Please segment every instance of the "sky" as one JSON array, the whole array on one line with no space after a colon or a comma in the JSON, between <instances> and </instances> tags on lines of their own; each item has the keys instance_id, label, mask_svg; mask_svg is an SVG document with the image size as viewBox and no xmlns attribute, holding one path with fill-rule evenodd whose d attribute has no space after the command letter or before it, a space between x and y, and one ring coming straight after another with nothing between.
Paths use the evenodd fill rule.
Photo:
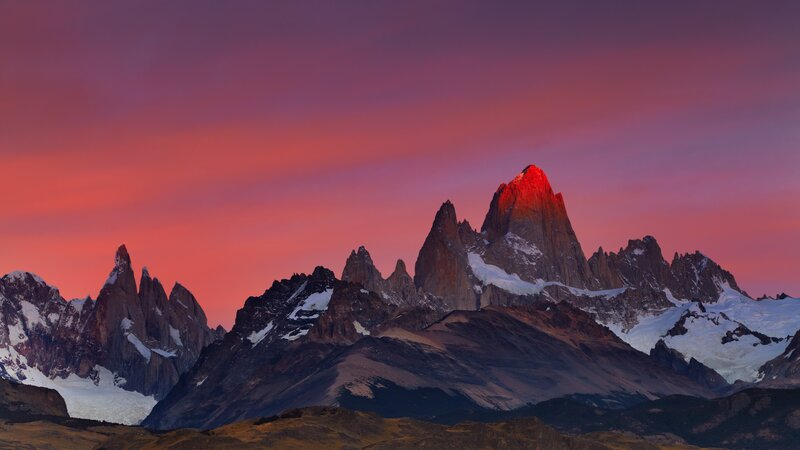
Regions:
<instances>
[{"instance_id":1,"label":"sky","mask_svg":"<svg viewBox=\"0 0 800 450\"><path fill-rule=\"evenodd\" d=\"M541 167L564 196L570 218L587 256L599 246L615 251L632 238L655 235L669 260L674 252L702 251L730 271L751 295L800 292L800 1L698 1L420 2L106 1L0 1L0 274L20 269L36 272L68 298L97 295L112 266L116 246L125 242L137 271L143 266L168 286L178 280L195 294L212 322L229 328L247 296L260 294L275 280L324 265L339 274L350 250L364 244L385 276L402 257L411 269L440 203L452 200L459 216L479 228L495 189L531 163Z\"/></svg>"}]
</instances>

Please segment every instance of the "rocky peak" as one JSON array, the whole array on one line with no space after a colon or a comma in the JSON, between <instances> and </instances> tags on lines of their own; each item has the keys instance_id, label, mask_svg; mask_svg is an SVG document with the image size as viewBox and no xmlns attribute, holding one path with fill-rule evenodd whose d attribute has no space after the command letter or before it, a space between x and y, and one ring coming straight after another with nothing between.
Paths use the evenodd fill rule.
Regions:
<instances>
[{"instance_id":1,"label":"rocky peak","mask_svg":"<svg viewBox=\"0 0 800 450\"><path fill-rule=\"evenodd\" d=\"M494 195L481 229L489 243L484 258L489 263L503 268L510 273L517 273L523 280L532 281L539 279L562 282L573 287L589 287L593 282L589 266L567 215L562 194L554 193L544 172L532 164L507 184L501 184Z\"/></svg>"},{"instance_id":2,"label":"rocky peak","mask_svg":"<svg viewBox=\"0 0 800 450\"><path fill-rule=\"evenodd\" d=\"M620 274L626 285L641 288L647 287L657 290L662 290L669 278L669 265L663 257L661 249L655 238L651 236L646 236L641 239L628 240L628 246L621 250L617 256L617 264Z\"/></svg>"},{"instance_id":3,"label":"rocky peak","mask_svg":"<svg viewBox=\"0 0 800 450\"><path fill-rule=\"evenodd\" d=\"M381 293L384 289L384 281L381 274L375 266L369 253L364 246L360 246L357 251L353 250L347 260L342 273L342 280L348 282L360 284L365 288L371 291Z\"/></svg>"},{"instance_id":4,"label":"rocky peak","mask_svg":"<svg viewBox=\"0 0 800 450\"><path fill-rule=\"evenodd\" d=\"M468 263L466 250L460 236L458 223L455 209L451 201L446 201L440 208L435 217L430 231L419 253L415 266L414 282L416 287L441 299L447 309L464 309L473 310L478 308L477 295L473 289L473 283Z\"/></svg>"},{"instance_id":5,"label":"rocky peak","mask_svg":"<svg viewBox=\"0 0 800 450\"><path fill-rule=\"evenodd\" d=\"M114 267L111 271L103 289L107 287L112 286L120 290L129 295L136 295L136 288L134 274L131 265L131 259L125 245L123 244L116 250ZM102 295L97 297L100 301Z\"/></svg>"},{"instance_id":6,"label":"rocky peak","mask_svg":"<svg viewBox=\"0 0 800 450\"><path fill-rule=\"evenodd\" d=\"M566 219L566 213L563 202L563 198L554 193L546 176L543 171L534 165L530 165L526 168L509 183L502 183L497 190L493 198L488 212L481 229L486 232L490 241L501 239L509 232L528 238L533 242L542 240L542 226L547 219L557 218L561 220Z\"/></svg>"},{"instance_id":7,"label":"rocky peak","mask_svg":"<svg viewBox=\"0 0 800 450\"><path fill-rule=\"evenodd\" d=\"M681 255L676 253L670 266L671 278L668 287L677 298L696 299L706 302L716 302L725 286L744 293L738 286L734 277L731 273L723 269L715 262L698 251Z\"/></svg>"},{"instance_id":8,"label":"rocky peak","mask_svg":"<svg viewBox=\"0 0 800 450\"><path fill-rule=\"evenodd\" d=\"M611 289L623 287L624 284L616 267L616 260L606 253L601 246L588 260L589 267L595 279L597 280L600 287Z\"/></svg>"},{"instance_id":9,"label":"rocky peak","mask_svg":"<svg viewBox=\"0 0 800 450\"><path fill-rule=\"evenodd\" d=\"M197 320L204 328L208 322L204 312L194 296L189 290L176 281L170 293L169 298L170 305L172 305L173 310L180 311L182 308L191 319Z\"/></svg>"}]
</instances>

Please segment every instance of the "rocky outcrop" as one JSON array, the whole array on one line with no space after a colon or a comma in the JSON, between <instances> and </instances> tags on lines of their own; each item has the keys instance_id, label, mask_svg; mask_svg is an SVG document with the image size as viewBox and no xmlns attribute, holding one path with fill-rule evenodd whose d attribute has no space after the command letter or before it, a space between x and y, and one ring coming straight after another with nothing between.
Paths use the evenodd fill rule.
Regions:
<instances>
[{"instance_id":1,"label":"rocky outcrop","mask_svg":"<svg viewBox=\"0 0 800 450\"><path fill-rule=\"evenodd\" d=\"M361 284L365 288L374 292L380 293L386 291L385 282L381 274L375 266L369 253L364 246L360 246L357 251L353 250L347 260L341 278L344 281Z\"/></svg>"},{"instance_id":2,"label":"rocky outcrop","mask_svg":"<svg viewBox=\"0 0 800 450\"><path fill-rule=\"evenodd\" d=\"M759 370L759 378L764 386L771 387L796 388L800 385L800 331L797 331L782 354L764 364Z\"/></svg>"},{"instance_id":3,"label":"rocky outcrop","mask_svg":"<svg viewBox=\"0 0 800 450\"><path fill-rule=\"evenodd\" d=\"M729 386L723 377L712 369L702 364L694 358L690 358L688 362L683 354L676 350L669 348L663 340L659 340L655 346L650 352L650 357L654 359L658 364L675 372L679 373L712 390L722 392L726 390Z\"/></svg>"},{"instance_id":4,"label":"rocky outcrop","mask_svg":"<svg viewBox=\"0 0 800 450\"><path fill-rule=\"evenodd\" d=\"M523 280L532 281L539 279L561 282L570 286L582 288L594 285L590 269L567 214L562 194L555 194L544 172L534 165L530 165L508 184L501 184L494 196L481 229L488 243L484 255L486 262L504 268L507 272L519 275Z\"/></svg>"},{"instance_id":5,"label":"rocky outcrop","mask_svg":"<svg viewBox=\"0 0 800 450\"><path fill-rule=\"evenodd\" d=\"M738 286L733 275L719 266L716 262L699 252L680 255L675 253L670 267L671 277L667 286L677 298L694 299L709 303L716 302L723 291L723 287L727 286L745 294Z\"/></svg>"},{"instance_id":6,"label":"rocky outcrop","mask_svg":"<svg viewBox=\"0 0 800 450\"><path fill-rule=\"evenodd\" d=\"M441 206L434 219L432 227L422 246L416 262L414 280L415 285L424 292L441 299L447 309L466 310L474 310L479 307L478 294L474 288L475 282L472 277L467 258L467 252L460 236L465 233L465 226L458 223L455 209L452 203L448 201Z\"/></svg>"},{"instance_id":7,"label":"rocky outcrop","mask_svg":"<svg viewBox=\"0 0 800 450\"><path fill-rule=\"evenodd\" d=\"M387 279L383 278L380 272L375 266L368 251L362 245L357 251L353 250L347 260L342 275L342 281L358 284L368 290L375 293L387 303L406 308L415 307L428 302L419 295L411 277L406 270L405 264L402 260L398 260L394 271Z\"/></svg>"},{"instance_id":8,"label":"rocky outcrop","mask_svg":"<svg viewBox=\"0 0 800 450\"><path fill-rule=\"evenodd\" d=\"M63 398L55 390L34 386L30 386L6 380L0 380L0 419L24 419L34 416L45 416L68 417L66 405Z\"/></svg>"}]
</instances>

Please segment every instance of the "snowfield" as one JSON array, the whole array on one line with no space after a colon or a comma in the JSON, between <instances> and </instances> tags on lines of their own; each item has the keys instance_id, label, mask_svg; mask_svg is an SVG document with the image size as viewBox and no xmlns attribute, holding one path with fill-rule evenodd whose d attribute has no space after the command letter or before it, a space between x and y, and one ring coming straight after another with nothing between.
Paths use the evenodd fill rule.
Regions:
<instances>
[{"instance_id":1,"label":"snowfield","mask_svg":"<svg viewBox=\"0 0 800 450\"><path fill-rule=\"evenodd\" d=\"M668 346L681 352L688 358L694 358L717 371L729 382L740 380L750 382L758 381L759 376L758 369L765 363L783 353L788 345L790 339L800 328L800 299L767 300L755 301L724 284L718 302L703 305L705 312L694 302L674 299L666 292L676 306L659 315L642 317L637 325L626 331L617 324L605 324L616 334L633 347L646 353L650 351L659 339L664 339ZM764 345L756 336L745 335L725 343L721 342L727 333L736 330L741 324L754 332L782 340ZM668 332L686 311L692 314L685 320L686 334L668 337Z\"/></svg>"},{"instance_id":2,"label":"snowfield","mask_svg":"<svg viewBox=\"0 0 800 450\"><path fill-rule=\"evenodd\" d=\"M98 381L71 374L66 378L49 378L37 369L28 365L26 358L15 351L12 347L0 349L0 361L12 377L19 373L26 377L18 381L25 384L54 389L63 397L70 417L96 420L127 425L138 425L151 411L157 402L153 396L146 396L140 393L126 390L121 387L126 381L117 377L106 368L99 366L94 367L98 374Z\"/></svg>"}]
</instances>

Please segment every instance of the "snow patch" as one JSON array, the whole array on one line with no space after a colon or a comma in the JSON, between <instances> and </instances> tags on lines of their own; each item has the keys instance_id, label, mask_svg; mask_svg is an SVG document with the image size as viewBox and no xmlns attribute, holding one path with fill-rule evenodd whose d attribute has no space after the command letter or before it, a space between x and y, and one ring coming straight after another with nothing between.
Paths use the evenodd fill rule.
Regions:
<instances>
[{"instance_id":1,"label":"snow patch","mask_svg":"<svg viewBox=\"0 0 800 450\"><path fill-rule=\"evenodd\" d=\"M151 356L151 350L146 346L132 333L128 333L126 336L128 341L130 342L145 359L149 363Z\"/></svg>"},{"instance_id":2,"label":"snow patch","mask_svg":"<svg viewBox=\"0 0 800 450\"><path fill-rule=\"evenodd\" d=\"M468 261L474 275L485 285L493 285L506 291L516 295L536 295L541 293L544 288L551 286L559 286L570 290L574 295L578 295L592 297L599 297L612 298L624 292L627 288L623 288L595 291L571 287L559 282L538 280L534 283L522 280L518 275L507 273L500 267L485 263L480 255L476 253L468 253Z\"/></svg>"},{"instance_id":3,"label":"snow patch","mask_svg":"<svg viewBox=\"0 0 800 450\"><path fill-rule=\"evenodd\" d=\"M357 333L365 336L369 336L371 331L367 330L361 323L357 321L353 321L353 324Z\"/></svg>"},{"instance_id":4,"label":"snow patch","mask_svg":"<svg viewBox=\"0 0 800 450\"><path fill-rule=\"evenodd\" d=\"M513 233L509 232L505 236L504 238L509 247L516 253L520 253L536 259L543 254L542 253L535 244L529 242L525 239Z\"/></svg>"},{"instance_id":5,"label":"snow patch","mask_svg":"<svg viewBox=\"0 0 800 450\"><path fill-rule=\"evenodd\" d=\"M181 339L179 330L176 329L170 325L169 326L170 335L175 344L179 346L183 346L182 340Z\"/></svg>"},{"instance_id":6,"label":"snow patch","mask_svg":"<svg viewBox=\"0 0 800 450\"><path fill-rule=\"evenodd\" d=\"M161 349L150 349L152 352L166 358L176 357L177 355L175 351L169 351Z\"/></svg>"},{"instance_id":7,"label":"snow patch","mask_svg":"<svg viewBox=\"0 0 800 450\"><path fill-rule=\"evenodd\" d=\"M633 255L640 256L644 254L645 253L645 249L637 248L633 250Z\"/></svg>"},{"instance_id":8,"label":"snow patch","mask_svg":"<svg viewBox=\"0 0 800 450\"><path fill-rule=\"evenodd\" d=\"M298 339L303 336L307 335L309 331L309 329L296 329L280 337L282 339L290 341L294 341Z\"/></svg>"},{"instance_id":9,"label":"snow patch","mask_svg":"<svg viewBox=\"0 0 800 450\"><path fill-rule=\"evenodd\" d=\"M274 324L272 321L267 324L267 326L260 330L252 332L247 338L251 343L253 347L262 341L269 333L274 328Z\"/></svg>"},{"instance_id":10,"label":"snow patch","mask_svg":"<svg viewBox=\"0 0 800 450\"><path fill-rule=\"evenodd\" d=\"M21 321L16 322L18 323L7 325L8 331L9 340L12 345L15 346L24 342L28 340L28 336L22 326Z\"/></svg>"},{"instance_id":11,"label":"snow patch","mask_svg":"<svg viewBox=\"0 0 800 450\"><path fill-rule=\"evenodd\" d=\"M88 300L89 300L89 296L85 298L79 299L74 299L69 302L69 305L76 311L80 313Z\"/></svg>"},{"instance_id":12,"label":"snow patch","mask_svg":"<svg viewBox=\"0 0 800 450\"><path fill-rule=\"evenodd\" d=\"M23 300L24 301L20 301L21 311L25 319L27 325L29 329L32 329L36 324L40 324L46 327L46 324L40 315L39 311L37 307L31 303Z\"/></svg>"},{"instance_id":13,"label":"snow patch","mask_svg":"<svg viewBox=\"0 0 800 450\"><path fill-rule=\"evenodd\" d=\"M304 300L289 314L288 318L292 320L298 320L298 314L302 311L315 311L319 312L327 310L328 305L333 292L333 288L320 292L313 293ZM302 317L305 318L314 318L318 317L318 313L314 315Z\"/></svg>"},{"instance_id":14,"label":"snow patch","mask_svg":"<svg viewBox=\"0 0 800 450\"><path fill-rule=\"evenodd\" d=\"M4 277L2 277L14 282L24 282L27 276L29 276L38 284L43 286L47 285L42 278L35 274L30 272L22 271L14 271L7 274Z\"/></svg>"},{"instance_id":15,"label":"snow patch","mask_svg":"<svg viewBox=\"0 0 800 450\"><path fill-rule=\"evenodd\" d=\"M126 317L121 320L120 327L123 331L127 331L131 328L134 323L131 319Z\"/></svg>"},{"instance_id":16,"label":"snow patch","mask_svg":"<svg viewBox=\"0 0 800 450\"><path fill-rule=\"evenodd\" d=\"M301 285L287 300L287 304L291 302L299 295L304 291L308 283L306 279Z\"/></svg>"}]
</instances>

